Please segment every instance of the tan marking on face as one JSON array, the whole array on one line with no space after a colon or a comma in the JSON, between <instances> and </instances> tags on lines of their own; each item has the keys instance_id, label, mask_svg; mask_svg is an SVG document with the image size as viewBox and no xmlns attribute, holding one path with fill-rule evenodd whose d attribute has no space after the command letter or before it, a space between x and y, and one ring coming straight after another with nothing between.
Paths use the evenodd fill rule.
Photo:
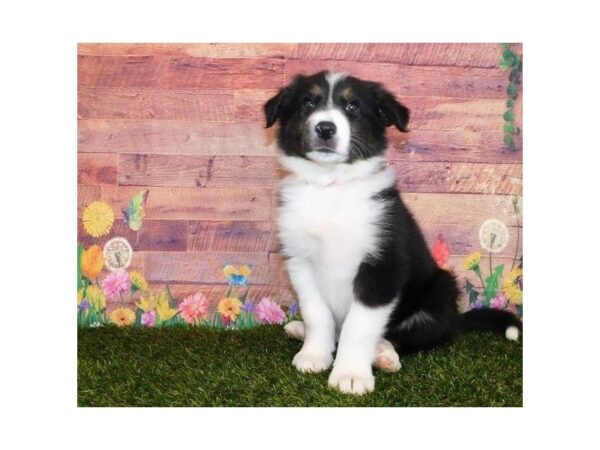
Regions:
<instances>
[{"instance_id":1,"label":"tan marking on face","mask_svg":"<svg viewBox=\"0 0 600 450\"><path fill-rule=\"evenodd\" d=\"M352 98L352 91L350 87L347 87L343 89L341 93L341 97L347 102Z\"/></svg>"},{"instance_id":2,"label":"tan marking on face","mask_svg":"<svg viewBox=\"0 0 600 450\"><path fill-rule=\"evenodd\" d=\"M321 87L319 85L315 84L310 88L309 92L315 96L322 96L323 94Z\"/></svg>"}]
</instances>

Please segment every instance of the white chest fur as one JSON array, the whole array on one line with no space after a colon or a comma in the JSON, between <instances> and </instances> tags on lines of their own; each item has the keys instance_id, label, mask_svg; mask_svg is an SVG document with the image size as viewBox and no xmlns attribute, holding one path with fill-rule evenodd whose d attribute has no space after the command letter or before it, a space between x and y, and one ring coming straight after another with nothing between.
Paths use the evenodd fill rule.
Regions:
<instances>
[{"instance_id":1,"label":"white chest fur","mask_svg":"<svg viewBox=\"0 0 600 450\"><path fill-rule=\"evenodd\" d=\"M333 313L338 325L343 322L353 296L353 281L359 266L366 256L377 252L380 233L379 225L384 210L381 202L373 199L374 195L395 183L395 177L392 171L381 167L382 160L362 162L368 163L340 170L324 171L313 170L314 163L309 163L307 168L299 161L300 167L292 166L293 174L282 182L280 192L282 202L278 218L279 234L285 256L302 259L311 265L322 297ZM304 169L311 169L308 173Z\"/></svg>"}]
</instances>

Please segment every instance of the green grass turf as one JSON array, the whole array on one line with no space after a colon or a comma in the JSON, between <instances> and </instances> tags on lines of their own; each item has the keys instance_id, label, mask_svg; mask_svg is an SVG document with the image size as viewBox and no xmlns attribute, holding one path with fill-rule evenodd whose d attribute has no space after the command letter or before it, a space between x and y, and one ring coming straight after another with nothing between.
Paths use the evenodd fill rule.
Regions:
<instances>
[{"instance_id":1,"label":"green grass turf","mask_svg":"<svg viewBox=\"0 0 600 450\"><path fill-rule=\"evenodd\" d=\"M200 328L184 329L143 329L107 327L99 329L79 329L78 334L78 406L522 406L522 345L488 333L473 333L459 337L451 346L426 353L401 358L402 368L398 373L390 374L375 369L376 383L375 392L362 396L351 396L339 393L326 385L329 371L318 374L301 374L290 363L302 343L286 336L280 326L263 326L249 330L231 331Z\"/></svg>"}]
</instances>

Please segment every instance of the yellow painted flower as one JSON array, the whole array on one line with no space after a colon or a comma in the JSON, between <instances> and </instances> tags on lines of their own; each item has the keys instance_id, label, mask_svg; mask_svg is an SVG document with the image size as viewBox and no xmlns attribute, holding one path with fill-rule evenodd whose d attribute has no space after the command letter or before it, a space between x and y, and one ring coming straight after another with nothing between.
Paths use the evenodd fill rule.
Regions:
<instances>
[{"instance_id":1,"label":"yellow painted flower","mask_svg":"<svg viewBox=\"0 0 600 450\"><path fill-rule=\"evenodd\" d=\"M481 253L479 252L472 252L465 260L464 266L466 270L474 270L479 267L481 259Z\"/></svg>"},{"instance_id":2,"label":"yellow painted flower","mask_svg":"<svg viewBox=\"0 0 600 450\"><path fill-rule=\"evenodd\" d=\"M158 296L155 295L151 292L146 292L141 295L140 302L136 304L138 308L147 313L153 310L157 307L158 300Z\"/></svg>"},{"instance_id":3,"label":"yellow painted flower","mask_svg":"<svg viewBox=\"0 0 600 450\"><path fill-rule=\"evenodd\" d=\"M241 275L248 277L252 272L252 268L248 264L244 264L238 269L238 273Z\"/></svg>"},{"instance_id":4,"label":"yellow painted flower","mask_svg":"<svg viewBox=\"0 0 600 450\"><path fill-rule=\"evenodd\" d=\"M107 203L100 201L95 201L86 206L83 212L82 220L85 231L91 236L97 238L105 235L109 233L114 221L114 213L111 207Z\"/></svg>"},{"instance_id":5,"label":"yellow painted flower","mask_svg":"<svg viewBox=\"0 0 600 450\"><path fill-rule=\"evenodd\" d=\"M98 245L94 244L82 253L81 260L81 269L84 276L90 280L95 280L98 276L104 267L104 260L102 248Z\"/></svg>"},{"instance_id":6,"label":"yellow painted flower","mask_svg":"<svg viewBox=\"0 0 600 450\"><path fill-rule=\"evenodd\" d=\"M135 319L135 313L129 308L122 307L116 309L111 313L110 318L112 322L121 327L130 325L134 323Z\"/></svg>"},{"instance_id":7,"label":"yellow painted flower","mask_svg":"<svg viewBox=\"0 0 600 450\"><path fill-rule=\"evenodd\" d=\"M142 290L143 291L148 289L148 283L143 274L137 271L132 271L128 274L130 275L131 283L134 292L138 290Z\"/></svg>"},{"instance_id":8,"label":"yellow painted flower","mask_svg":"<svg viewBox=\"0 0 600 450\"><path fill-rule=\"evenodd\" d=\"M240 313L241 308L242 304L238 298L232 297L226 297L221 300L218 305L218 310L220 314L234 321Z\"/></svg>"},{"instance_id":9,"label":"yellow painted flower","mask_svg":"<svg viewBox=\"0 0 600 450\"><path fill-rule=\"evenodd\" d=\"M223 272L226 277L229 277L237 274L237 269L232 265L228 264L223 267Z\"/></svg>"},{"instance_id":10,"label":"yellow painted flower","mask_svg":"<svg viewBox=\"0 0 600 450\"><path fill-rule=\"evenodd\" d=\"M77 304L80 305L84 297L85 288L80 288L77 293Z\"/></svg>"},{"instance_id":11,"label":"yellow painted flower","mask_svg":"<svg viewBox=\"0 0 600 450\"><path fill-rule=\"evenodd\" d=\"M99 311L106 307L106 298L104 293L98 286L94 285L87 286L86 296L92 307Z\"/></svg>"},{"instance_id":12,"label":"yellow painted flower","mask_svg":"<svg viewBox=\"0 0 600 450\"><path fill-rule=\"evenodd\" d=\"M156 311L161 321L167 321L173 317L177 314L178 310L170 307L168 298L167 293L163 291L159 294L156 305Z\"/></svg>"},{"instance_id":13,"label":"yellow painted flower","mask_svg":"<svg viewBox=\"0 0 600 450\"><path fill-rule=\"evenodd\" d=\"M523 273L521 268L515 268L504 278L502 287L507 298L509 302L518 305L522 304L523 298L522 285L523 285L522 281Z\"/></svg>"}]
</instances>

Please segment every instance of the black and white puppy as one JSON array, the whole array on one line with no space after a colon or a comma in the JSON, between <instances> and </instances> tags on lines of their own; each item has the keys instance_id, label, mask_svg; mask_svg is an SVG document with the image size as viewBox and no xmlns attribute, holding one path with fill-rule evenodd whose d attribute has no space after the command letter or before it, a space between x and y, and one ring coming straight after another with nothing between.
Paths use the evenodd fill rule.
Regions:
<instances>
[{"instance_id":1,"label":"black and white puppy","mask_svg":"<svg viewBox=\"0 0 600 450\"><path fill-rule=\"evenodd\" d=\"M293 358L293 365L302 372L320 372L334 365L328 383L343 392L361 394L374 390L373 364L387 371L394 371L400 368L398 355L431 348L451 340L458 332L468 329L492 329L504 333L508 339L518 339L521 321L512 314L495 310L476 310L460 315L457 310L458 289L454 276L436 266L417 224L399 196L396 173L385 165L384 154L387 145L386 128L392 125L405 132L409 121L409 110L380 84L337 73L321 72L311 76L298 76L265 104L267 128L279 120L278 140L281 164L291 173L280 183L278 229L291 281L298 296L303 322L292 322L285 327L289 334L304 340L303 348ZM332 357L338 341L335 363Z\"/></svg>"}]
</instances>

